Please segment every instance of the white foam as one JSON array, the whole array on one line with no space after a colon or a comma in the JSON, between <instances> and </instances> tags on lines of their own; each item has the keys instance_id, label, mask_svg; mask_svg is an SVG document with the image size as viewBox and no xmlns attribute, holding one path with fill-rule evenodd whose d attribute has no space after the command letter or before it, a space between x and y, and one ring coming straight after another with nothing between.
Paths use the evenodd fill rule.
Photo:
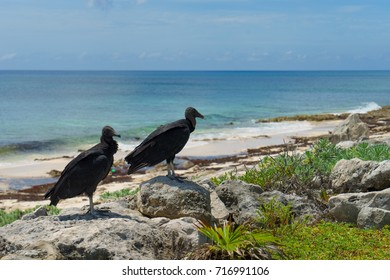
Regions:
<instances>
[{"instance_id":1,"label":"white foam","mask_svg":"<svg viewBox=\"0 0 390 280\"><path fill-rule=\"evenodd\" d=\"M269 123L265 123L257 124L253 126L243 127L235 127L222 129L218 129L211 131L213 132L208 131L195 133L191 138L195 143L200 142L204 142L207 140L234 140L247 139L257 137L265 136L265 135L269 136L282 133L300 132L312 129L313 126L308 122L305 121L301 122L287 122ZM200 143L197 145L201 145L204 143Z\"/></svg>"},{"instance_id":2,"label":"white foam","mask_svg":"<svg viewBox=\"0 0 390 280\"><path fill-rule=\"evenodd\" d=\"M366 113L372 111L381 109L382 107L377 104L378 103L372 102L366 102L368 103L363 103L362 105L355 109L347 111L349 112L347 113Z\"/></svg>"}]
</instances>

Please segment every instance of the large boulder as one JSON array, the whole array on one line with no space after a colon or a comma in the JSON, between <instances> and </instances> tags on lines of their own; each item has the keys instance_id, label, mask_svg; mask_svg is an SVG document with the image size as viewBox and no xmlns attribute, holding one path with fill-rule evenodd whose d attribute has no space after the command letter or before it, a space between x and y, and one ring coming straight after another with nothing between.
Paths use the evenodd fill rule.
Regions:
<instances>
[{"instance_id":1,"label":"large boulder","mask_svg":"<svg viewBox=\"0 0 390 280\"><path fill-rule=\"evenodd\" d=\"M41 216L24 220L19 220L0 228L0 258L7 259L124 259L179 259L194 248L204 243L204 239L200 235L194 225L196 219L189 217L175 219L161 218L150 219L133 210L129 209L126 201L117 201L96 206L97 210L103 209L109 212L99 212L95 215L85 214L85 209L74 208L63 210L59 216Z\"/></svg>"},{"instance_id":2,"label":"large boulder","mask_svg":"<svg viewBox=\"0 0 390 280\"><path fill-rule=\"evenodd\" d=\"M390 188L381 191L365 193L356 193L340 194L330 198L329 203L330 213L337 221L357 224L359 227L372 227L381 228L386 225L390 225Z\"/></svg>"},{"instance_id":3,"label":"large boulder","mask_svg":"<svg viewBox=\"0 0 390 280\"><path fill-rule=\"evenodd\" d=\"M239 223L243 223L247 221L256 217L256 211L260 205L259 198L263 191L261 187L257 185L250 184L240 181L226 181L221 184L217 186L215 190L219 198L225 206L229 214L233 215L235 221Z\"/></svg>"},{"instance_id":4,"label":"large boulder","mask_svg":"<svg viewBox=\"0 0 390 280\"><path fill-rule=\"evenodd\" d=\"M333 130L330 140L333 143L338 143L342 141L354 141L369 138L369 128L367 124L361 121L358 114L351 114L338 126Z\"/></svg>"},{"instance_id":5,"label":"large boulder","mask_svg":"<svg viewBox=\"0 0 390 280\"><path fill-rule=\"evenodd\" d=\"M330 176L332 187L336 193L358 192L379 191L390 187L390 160L379 162L369 161L365 161L358 159L353 159L349 160L340 160L334 167Z\"/></svg>"},{"instance_id":6,"label":"large boulder","mask_svg":"<svg viewBox=\"0 0 390 280\"><path fill-rule=\"evenodd\" d=\"M137 207L139 212L148 217L164 217L174 219L184 217L191 217L208 222L211 222L211 216L210 195L209 191L194 182L188 181L179 182L179 181L171 179L165 176L159 176L145 182L140 185L140 190L137 197Z\"/></svg>"}]
</instances>

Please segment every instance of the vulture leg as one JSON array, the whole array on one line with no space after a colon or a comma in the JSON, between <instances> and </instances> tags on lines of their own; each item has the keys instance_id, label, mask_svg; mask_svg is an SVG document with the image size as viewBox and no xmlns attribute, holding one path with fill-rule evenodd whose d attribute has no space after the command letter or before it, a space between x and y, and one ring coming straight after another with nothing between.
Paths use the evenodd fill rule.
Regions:
<instances>
[{"instance_id":1,"label":"vulture leg","mask_svg":"<svg viewBox=\"0 0 390 280\"><path fill-rule=\"evenodd\" d=\"M171 173L171 168L170 161L168 160L166 160L167 166L167 177L172 179L171 176L172 176Z\"/></svg>"},{"instance_id":2,"label":"vulture leg","mask_svg":"<svg viewBox=\"0 0 390 280\"><path fill-rule=\"evenodd\" d=\"M173 159L172 158L169 162L167 159L167 164L168 172L167 177L173 180L176 180L180 182L183 182L183 179L185 179L185 177L177 176L174 169Z\"/></svg>"},{"instance_id":3,"label":"vulture leg","mask_svg":"<svg viewBox=\"0 0 390 280\"><path fill-rule=\"evenodd\" d=\"M111 211L108 209L94 209L93 199L93 195L91 194L92 195L88 195L89 200L89 204L90 208L87 212L88 215L88 213L94 216L98 216L101 215L106 216Z\"/></svg>"},{"instance_id":4,"label":"vulture leg","mask_svg":"<svg viewBox=\"0 0 390 280\"><path fill-rule=\"evenodd\" d=\"M94 212L93 197L92 195L88 195L89 202L89 206L90 206L88 211L86 212L92 215L96 214Z\"/></svg>"}]
</instances>

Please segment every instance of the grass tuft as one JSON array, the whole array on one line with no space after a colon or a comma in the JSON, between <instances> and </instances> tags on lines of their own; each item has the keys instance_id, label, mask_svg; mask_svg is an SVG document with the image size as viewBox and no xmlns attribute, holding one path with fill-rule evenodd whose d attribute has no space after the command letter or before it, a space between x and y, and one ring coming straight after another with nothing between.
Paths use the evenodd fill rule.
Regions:
<instances>
[{"instance_id":1,"label":"grass tuft","mask_svg":"<svg viewBox=\"0 0 390 280\"><path fill-rule=\"evenodd\" d=\"M104 200L117 199L128 196L132 196L136 194L140 190L139 188L133 189L126 188L117 191L111 192L105 192L100 195L100 198Z\"/></svg>"},{"instance_id":2,"label":"grass tuft","mask_svg":"<svg viewBox=\"0 0 390 280\"><path fill-rule=\"evenodd\" d=\"M39 205L32 208L25 210L20 210L18 209L8 212L1 210L0 211L0 227L11 223L22 218L23 215L31 213L40 207ZM52 206L46 205L45 207L48 214L49 215L58 215L60 212L60 208L59 210L56 206Z\"/></svg>"},{"instance_id":3,"label":"grass tuft","mask_svg":"<svg viewBox=\"0 0 390 280\"><path fill-rule=\"evenodd\" d=\"M311 149L302 154L295 154L283 153L276 156L266 156L253 168L247 170L244 174L239 176L232 172L226 173L218 177L213 177L211 180L216 186L227 180L233 180L237 179L248 183L260 185L265 190L278 190L287 193L295 192L299 194L303 193L312 187L316 181L321 181L326 189L330 173L337 162L342 159L347 159L358 158L364 160L381 161L390 159L390 146L383 144L371 145L367 143L361 143L349 149L342 149L333 144L326 139L321 139L315 143Z\"/></svg>"}]
</instances>

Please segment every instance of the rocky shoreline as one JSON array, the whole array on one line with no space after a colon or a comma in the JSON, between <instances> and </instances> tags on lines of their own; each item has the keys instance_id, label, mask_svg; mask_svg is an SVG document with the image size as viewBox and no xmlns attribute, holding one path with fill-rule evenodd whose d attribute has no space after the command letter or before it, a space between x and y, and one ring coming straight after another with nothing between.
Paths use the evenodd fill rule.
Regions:
<instances>
[{"instance_id":1,"label":"rocky shoreline","mask_svg":"<svg viewBox=\"0 0 390 280\"><path fill-rule=\"evenodd\" d=\"M97 200L97 209L101 211L95 216L86 213L86 199L78 198L77 202L61 202L64 207L59 215L49 216L44 207L39 208L33 213L25 216L20 220L0 228L0 258L5 259L182 259L190 252L207 241L196 229L195 225L199 220L211 223L223 221L231 217L239 224L245 223L253 219L262 202L273 199L292 206L292 210L296 218L310 216L315 220L320 217L329 217L337 221L352 223L362 227L370 227L381 228L390 224L390 159L378 163L354 159L338 161L330 176L330 198L326 205L317 202L315 198L307 194L285 193L278 191L265 191L261 186L228 180L217 186L210 179L232 171L241 173L257 164L263 155L276 155L282 152L301 152L306 150L319 136L297 138L294 143L248 150L243 154L217 158L181 158L178 162L178 172L188 178L182 183L166 179L163 165L129 177L124 174L123 162L116 162L115 172L108 177L98 189L96 196L107 190L113 191L125 188L140 189L135 195L112 201ZM390 136L388 132L390 125L390 116L386 107L386 114L379 113L371 121L371 125L361 121L358 116L349 116L330 134L320 136L338 142L340 147L353 146L360 142L390 144ZM14 199L20 206L24 202L47 204L41 200L42 195L50 185L43 185L12 193L0 194L0 200Z\"/></svg>"},{"instance_id":2,"label":"rocky shoreline","mask_svg":"<svg viewBox=\"0 0 390 280\"><path fill-rule=\"evenodd\" d=\"M293 142L287 144L269 145L256 148L248 148L244 153L215 157L179 157L177 161L179 163L177 169L181 171L184 176L196 176L196 172L218 171L222 169L227 169L240 165L244 165L251 166L257 163L262 156L278 154L286 151L286 149L295 150L304 150L309 148L313 143L319 139L332 137L331 133L312 136L291 136ZM377 139L383 137L390 132L390 106L385 106L381 109L358 115L362 122L367 124L372 139ZM36 185L26 189L15 191L9 190L0 192L0 201L10 199L20 202L25 201L35 201L40 202L45 191L55 183L46 184ZM262 120L257 121L259 122L299 121L309 121L320 122L332 120L345 120L349 114L342 114L338 115L332 114L324 114L320 115L304 115L300 116L284 117ZM107 178L103 181L103 185L110 183L121 183L132 180L126 175L124 161L120 160L114 163L116 172L109 174ZM155 172L155 176L159 175L164 165L160 165L154 170L146 171L151 173ZM59 176L60 171L54 169L48 172L50 176L55 177ZM39 159L42 161L52 161L52 157L47 159ZM0 202L0 209L7 210ZM70 160L69 155L64 158Z\"/></svg>"}]
</instances>

